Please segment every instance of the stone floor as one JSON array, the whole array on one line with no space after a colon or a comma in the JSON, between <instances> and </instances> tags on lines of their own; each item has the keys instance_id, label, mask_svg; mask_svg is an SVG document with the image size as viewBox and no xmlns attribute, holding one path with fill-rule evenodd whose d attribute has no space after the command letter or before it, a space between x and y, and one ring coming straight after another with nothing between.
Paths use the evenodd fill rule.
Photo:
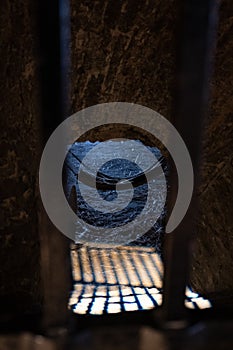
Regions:
<instances>
[{"instance_id":1,"label":"stone floor","mask_svg":"<svg viewBox=\"0 0 233 350\"><path fill-rule=\"evenodd\" d=\"M59 350L63 349L76 350L164 350L231 350L233 347L233 322L227 321L223 322L212 321L207 323L199 323L191 327L185 331L162 332L147 326L136 327L128 326L101 327L94 329L87 329L80 332L67 339L63 338L59 340L46 338L39 335L33 335L29 333L24 333L17 335L0 336L0 350Z\"/></svg>"}]
</instances>

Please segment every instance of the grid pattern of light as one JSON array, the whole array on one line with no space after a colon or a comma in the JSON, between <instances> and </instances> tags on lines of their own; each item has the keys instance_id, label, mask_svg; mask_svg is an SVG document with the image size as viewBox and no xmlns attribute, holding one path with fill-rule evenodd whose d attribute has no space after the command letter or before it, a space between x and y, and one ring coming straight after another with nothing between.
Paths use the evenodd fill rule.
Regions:
<instances>
[{"instance_id":1,"label":"grid pattern of light","mask_svg":"<svg viewBox=\"0 0 233 350\"><path fill-rule=\"evenodd\" d=\"M82 246L84 247L71 250L73 269L74 287L69 301L69 305L76 314L91 314L100 315L104 313L118 313L124 311L146 310L154 308L162 304L162 284L163 266L160 257L153 248L137 247L99 248ZM188 308L206 308L211 307L210 302L187 288L185 304Z\"/></svg>"}]
</instances>

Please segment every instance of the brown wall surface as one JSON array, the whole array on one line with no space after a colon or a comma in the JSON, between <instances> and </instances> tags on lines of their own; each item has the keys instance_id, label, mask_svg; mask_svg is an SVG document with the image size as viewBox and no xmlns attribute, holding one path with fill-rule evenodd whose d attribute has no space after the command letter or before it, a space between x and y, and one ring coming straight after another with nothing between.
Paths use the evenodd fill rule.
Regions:
<instances>
[{"instance_id":1,"label":"brown wall surface","mask_svg":"<svg viewBox=\"0 0 233 350\"><path fill-rule=\"evenodd\" d=\"M22 309L29 309L38 301L40 273L39 258L39 242L37 222L37 208L36 204L37 198L36 181L39 157L37 96L38 92L38 84L35 76L36 68L36 63L34 55L35 39L32 33L32 10L29 5L30 1L5 1L1 4L0 19L1 53L0 57L1 63L0 94L1 107L0 128L0 152L1 156L0 171L0 190L1 202L0 214L1 218L0 227L1 231L0 238L0 278L1 282L0 295L2 305L15 311Z\"/></svg>"},{"instance_id":2,"label":"brown wall surface","mask_svg":"<svg viewBox=\"0 0 233 350\"><path fill-rule=\"evenodd\" d=\"M233 188L232 184L233 178L233 58L233 16L232 18L233 5L232 1L226 0L222 0L220 8L220 14L217 45L213 80L211 84L212 94L209 117L208 116L204 134L202 161L202 171L201 169L202 181L199 192L200 204L200 214L197 220L197 229L198 237L193 267L193 285L203 292L229 291L233 292L233 209L232 205L233 201Z\"/></svg>"}]
</instances>

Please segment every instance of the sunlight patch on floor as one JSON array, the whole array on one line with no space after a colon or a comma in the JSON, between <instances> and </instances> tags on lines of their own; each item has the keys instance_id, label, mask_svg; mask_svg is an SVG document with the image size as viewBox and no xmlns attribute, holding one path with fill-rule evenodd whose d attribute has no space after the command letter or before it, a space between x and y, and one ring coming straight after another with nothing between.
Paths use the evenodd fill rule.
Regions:
<instances>
[{"instance_id":1,"label":"sunlight patch on floor","mask_svg":"<svg viewBox=\"0 0 233 350\"><path fill-rule=\"evenodd\" d=\"M77 314L85 314L100 315L104 313L117 313L127 311L147 310L155 308L162 304L162 287L163 265L160 257L153 248L141 247L130 247L106 248L88 247L84 246L77 249L72 249L71 253L73 268L74 285L69 302L69 307ZM187 288L185 304L188 308L197 308L202 309L211 307L210 302Z\"/></svg>"}]
</instances>

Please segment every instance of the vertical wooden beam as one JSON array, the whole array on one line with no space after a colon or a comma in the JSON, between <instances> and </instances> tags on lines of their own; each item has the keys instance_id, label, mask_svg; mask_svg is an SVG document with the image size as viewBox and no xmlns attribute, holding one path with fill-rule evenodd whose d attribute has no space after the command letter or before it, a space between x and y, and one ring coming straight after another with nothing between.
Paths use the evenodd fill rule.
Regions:
<instances>
[{"instance_id":1,"label":"vertical wooden beam","mask_svg":"<svg viewBox=\"0 0 233 350\"><path fill-rule=\"evenodd\" d=\"M190 153L193 165L195 181L194 188L194 194L188 212L179 226L173 233L167 235L165 242L165 266L164 287L163 310L166 321L182 320L186 314L184 305L185 289L188 282L192 248L193 244L195 227L194 223L197 205L196 194L199 176L199 164L202 124L208 103L209 91L209 81L211 73L211 66L215 44L216 28L218 13L218 0L181 0L182 12L179 41L177 51L177 68L175 85L174 112L175 126L185 142ZM176 196L175 181L175 172L172 173L171 180L170 207L173 204Z\"/></svg>"},{"instance_id":2,"label":"vertical wooden beam","mask_svg":"<svg viewBox=\"0 0 233 350\"><path fill-rule=\"evenodd\" d=\"M39 39L39 48L38 52L39 60L39 74L41 86L41 102L42 130L43 146L57 126L62 122L67 115L68 93L69 44L69 1L65 0L40 0L38 3L38 12L37 24ZM68 318L68 297L71 289L69 247L70 242L63 234L62 235L50 221L43 207L42 203L40 203L39 220L39 225L41 241L41 262L43 285L43 295L44 299L43 308L43 328L47 331L52 328L67 326Z\"/></svg>"}]
</instances>

